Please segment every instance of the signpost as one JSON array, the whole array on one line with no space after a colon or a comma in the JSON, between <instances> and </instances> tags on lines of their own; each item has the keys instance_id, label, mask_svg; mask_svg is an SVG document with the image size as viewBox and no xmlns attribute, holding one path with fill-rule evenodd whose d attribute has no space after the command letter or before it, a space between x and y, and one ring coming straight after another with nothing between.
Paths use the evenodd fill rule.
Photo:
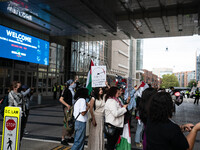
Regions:
<instances>
[{"instance_id":1,"label":"signpost","mask_svg":"<svg viewBox=\"0 0 200 150\"><path fill-rule=\"evenodd\" d=\"M92 66L91 70L92 68L92 87L105 87L106 85L105 86L106 78L106 66Z\"/></svg>"},{"instance_id":2,"label":"signpost","mask_svg":"<svg viewBox=\"0 0 200 150\"><path fill-rule=\"evenodd\" d=\"M21 108L19 107L5 107L4 113L3 130L2 137L2 141L1 150L19 150L20 135L21 119Z\"/></svg>"}]
</instances>

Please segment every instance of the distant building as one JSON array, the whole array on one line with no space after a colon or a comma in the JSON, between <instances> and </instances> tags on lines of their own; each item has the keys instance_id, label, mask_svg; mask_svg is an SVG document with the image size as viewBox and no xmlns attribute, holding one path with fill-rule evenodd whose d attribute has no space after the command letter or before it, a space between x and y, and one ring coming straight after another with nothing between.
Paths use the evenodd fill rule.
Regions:
<instances>
[{"instance_id":1,"label":"distant building","mask_svg":"<svg viewBox=\"0 0 200 150\"><path fill-rule=\"evenodd\" d=\"M188 83L192 80L195 80L195 71L188 71L187 75L187 79Z\"/></svg>"},{"instance_id":2,"label":"distant building","mask_svg":"<svg viewBox=\"0 0 200 150\"><path fill-rule=\"evenodd\" d=\"M156 75L151 72L153 71L149 71L145 69L143 69L143 73L144 71L143 76L143 81L149 84L151 84L152 87L156 88L160 88L161 80L161 78L160 78Z\"/></svg>"},{"instance_id":3,"label":"distant building","mask_svg":"<svg viewBox=\"0 0 200 150\"><path fill-rule=\"evenodd\" d=\"M108 48L105 50L103 60L104 58L104 62L103 65L106 65L107 69L107 75L108 79L106 80L110 81L110 82L113 86L115 81L116 76L119 76L123 78L124 79L131 78L132 84L135 85L137 81L136 76L136 44L137 44L135 39L130 39L132 40L117 40L107 41Z\"/></svg>"},{"instance_id":4,"label":"distant building","mask_svg":"<svg viewBox=\"0 0 200 150\"><path fill-rule=\"evenodd\" d=\"M144 72L142 71L143 67L143 40L137 40L136 43L137 41L136 50L136 84L139 85L142 77L142 75Z\"/></svg>"},{"instance_id":5,"label":"distant building","mask_svg":"<svg viewBox=\"0 0 200 150\"><path fill-rule=\"evenodd\" d=\"M200 81L200 50L197 50L196 53L196 71L195 69L196 73L196 78L195 78L197 82Z\"/></svg>"},{"instance_id":6,"label":"distant building","mask_svg":"<svg viewBox=\"0 0 200 150\"><path fill-rule=\"evenodd\" d=\"M152 74L156 74L158 77L162 78L162 76L166 74L171 74L169 75L173 74L173 69L171 68L153 68L152 72L154 73Z\"/></svg>"},{"instance_id":7,"label":"distant building","mask_svg":"<svg viewBox=\"0 0 200 150\"><path fill-rule=\"evenodd\" d=\"M190 82L190 81L195 79L195 71L187 71L183 72L178 72L173 74L178 78L180 88L181 87L187 87L189 82Z\"/></svg>"}]
</instances>

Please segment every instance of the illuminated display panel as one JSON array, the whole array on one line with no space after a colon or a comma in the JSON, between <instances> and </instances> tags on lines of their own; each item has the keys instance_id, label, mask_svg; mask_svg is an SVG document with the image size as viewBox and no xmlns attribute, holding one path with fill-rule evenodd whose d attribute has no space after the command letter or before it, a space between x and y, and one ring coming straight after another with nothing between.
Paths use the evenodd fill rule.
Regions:
<instances>
[{"instance_id":1,"label":"illuminated display panel","mask_svg":"<svg viewBox=\"0 0 200 150\"><path fill-rule=\"evenodd\" d=\"M2 57L17 60L29 62L46 65L50 64L49 63L49 42L43 40L29 35L0 25L0 57Z\"/></svg>"}]
</instances>

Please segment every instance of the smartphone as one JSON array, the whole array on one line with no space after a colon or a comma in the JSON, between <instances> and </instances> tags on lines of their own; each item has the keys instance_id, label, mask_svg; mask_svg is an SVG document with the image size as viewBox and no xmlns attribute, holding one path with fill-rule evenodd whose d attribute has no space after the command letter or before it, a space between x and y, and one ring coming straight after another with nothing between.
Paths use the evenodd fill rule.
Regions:
<instances>
[{"instance_id":1,"label":"smartphone","mask_svg":"<svg viewBox=\"0 0 200 150\"><path fill-rule=\"evenodd\" d=\"M89 103L90 99L88 98L86 98L86 102Z\"/></svg>"}]
</instances>

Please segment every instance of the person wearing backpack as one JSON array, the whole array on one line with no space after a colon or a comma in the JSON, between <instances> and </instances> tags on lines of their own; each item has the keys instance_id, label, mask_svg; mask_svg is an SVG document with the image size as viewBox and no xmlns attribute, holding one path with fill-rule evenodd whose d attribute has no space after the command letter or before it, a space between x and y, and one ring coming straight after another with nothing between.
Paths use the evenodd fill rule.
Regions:
<instances>
[{"instance_id":1,"label":"person wearing backpack","mask_svg":"<svg viewBox=\"0 0 200 150\"><path fill-rule=\"evenodd\" d=\"M23 136L25 125L25 116L26 118L25 109L25 102L23 96L23 94L21 92L21 82L17 81L13 81L12 85L11 86L11 90L8 95L8 105L10 106L17 107L21 107L22 109L21 125L20 140L21 141Z\"/></svg>"},{"instance_id":2,"label":"person wearing backpack","mask_svg":"<svg viewBox=\"0 0 200 150\"><path fill-rule=\"evenodd\" d=\"M62 133L61 144L65 145L69 145L68 142L67 138L66 140L65 137L66 136L71 137L71 139L73 139L72 137L73 131L71 131L72 129L71 130L67 128L67 119L66 117L70 115L68 114L72 106L72 94L70 90L69 89L70 83L69 85L67 81L66 86L66 87L61 95L60 99L58 100L62 103L64 115L64 124L62 129Z\"/></svg>"}]
</instances>

